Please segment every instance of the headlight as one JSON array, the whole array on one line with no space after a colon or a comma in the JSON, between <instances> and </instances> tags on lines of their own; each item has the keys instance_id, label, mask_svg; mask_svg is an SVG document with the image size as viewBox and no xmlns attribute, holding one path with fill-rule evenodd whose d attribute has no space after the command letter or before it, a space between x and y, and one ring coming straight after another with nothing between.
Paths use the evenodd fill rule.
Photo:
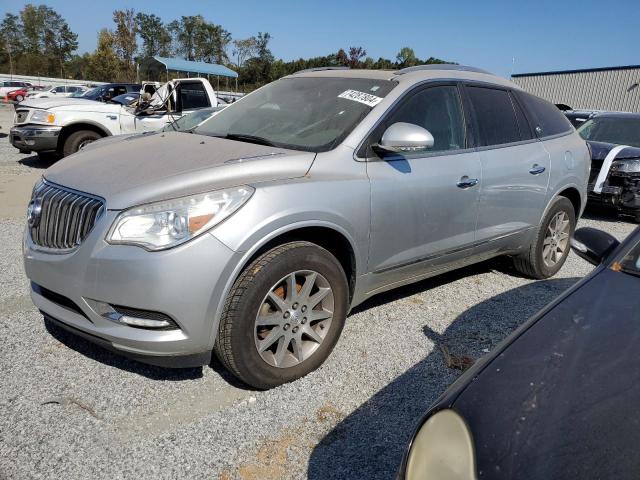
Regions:
<instances>
[{"instance_id":1,"label":"headlight","mask_svg":"<svg viewBox=\"0 0 640 480\"><path fill-rule=\"evenodd\" d=\"M472 480L476 479L475 468L475 456L472 436L463 418L452 410L442 410L429 418L422 426L416 435L408 455L405 480L429 480L433 479L444 480Z\"/></svg>"},{"instance_id":2,"label":"headlight","mask_svg":"<svg viewBox=\"0 0 640 480\"><path fill-rule=\"evenodd\" d=\"M636 173L640 172L640 159L633 159L631 160L620 160L613 162L612 167L615 171L627 173Z\"/></svg>"},{"instance_id":3,"label":"headlight","mask_svg":"<svg viewBox=\"0 0 640 480\"><path fill-rule=\"evenodd\" d=\"M35 110L32 115L30 119L31 121L47 123L54 123L55 119L55 114L45 110Z\"/></svg>"},{"instance_id":4,"label":"headlight","mask_svg":"<svg viewBox=\"0 0 640 480\"><path fill-rule=\"evenodd\" d=\"M253 194L254 188L247 186L241 186L218 191L139 206L123 211L116 219L106 239L111 244L129 244L143 247L149 250L163 250L184 243L218 224L238 210Z\"/></svg>"}]
</instances>

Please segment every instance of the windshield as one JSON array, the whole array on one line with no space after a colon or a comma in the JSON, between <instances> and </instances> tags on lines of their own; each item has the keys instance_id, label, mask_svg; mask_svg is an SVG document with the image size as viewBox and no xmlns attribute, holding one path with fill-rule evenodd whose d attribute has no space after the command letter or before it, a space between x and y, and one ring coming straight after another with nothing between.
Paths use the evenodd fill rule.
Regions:
<instances>
[{"instance_id":1,"label":"windshield","mask_svg":"<svg viewBox=\"0 0 640 480\"><path fill-rule=\"evenodd\" d=\"M80 97L92 99L96 99L99 98L102 90L102 87L96 87L92 89L85 92L77 92L71 96L75 97Z\"/></svg>"},{"instance_id":2,"label":"windshield","mask_svg":"<svg viewBox=\"0 0 640 480\"><path fill-rule=\"evenodd\" d=\"M195 129L194 133L206 135L235 138L241 140L245 136L248 141L260 139L263 143L281 147L317 152L330 150L340 143L383 97L396 85L393 81L372 79L324 77L295 77L281 79L265 86L229 106Z\"/></svg>"},{"instance_id":3,"label":"windshield","mask_svg":"<svg viewBox=\"0 0 640 480\"><path fill-rule=\"evenodd\" d=\"M627 255L622 259L621 263L623 271L637 275L640 275L640 242L635 245Z\"/></svg>"},{"instance_id":4,"label":"windshield","mask_svg":"<svg viewBox=\"0 0 640 480\"><path fill-rule=\"evenodd\" d=\"M215 111L220 110L220 108L205 108L207 109L202 109L183 116L177 120L166 125L162 130L165 131L186 131L194 128L215 113Z\"/></svg>"},{"instance_id":5,"label":"windshield","mask_svg":"<svg viewBox=\"0 0 640 480\"><path fill-rule=\"evenodd\" d=\"M640 118L610 117L594 117L583 124L578 130L581 137L585 140L640 147Z\"/></svg>"}]
</instances>

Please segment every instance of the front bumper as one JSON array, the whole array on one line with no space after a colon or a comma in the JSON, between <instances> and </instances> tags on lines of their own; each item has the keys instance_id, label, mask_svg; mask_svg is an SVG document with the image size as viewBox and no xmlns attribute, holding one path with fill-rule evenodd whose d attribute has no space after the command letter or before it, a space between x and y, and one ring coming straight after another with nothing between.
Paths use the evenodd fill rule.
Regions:
<instances>
[{"instance_id":1,"label":"front bumper","mask_svg":"<svg viewBox=\"0 0 640 480\"><path fill-rule=\"evenodd\" d=\"M593 185L589 185L588 199L590 203L595 205L615 208L621 213L636 216L640 213L640 174L636 173L632 174L614 171L611 171L609 174L600 194L593 192Z\"/></svg>"},{"instance_id":2,"label":"front bumper","mask_svg":"<svg viewBox=\"0 0 640 480\"><path fill-rule=\"evenodd\" d=\"M56 151L58 144L58 140L62 127L56 126L38 126L29 125L25 126L16 126L10 129L10 143L24 153L29 153L33 151L37 152Z\"/></svg>"},{"instance_id":3,"label":"front bumper","mask_svg":"<svg viewBox=\"0 0 640 480\"><path fill-rule=\"evenodd\" d=\"M118 212L107 211L81 245L71 253L57 254L42 251L33 243L27 230L24 235L23 254L26 274L32 283L31 296L36 307L53 322L93 342L132 358L151 364L174 367L190 367L208 363L217 331L216 310L223 298L227 283L241 254L232 251L209 233L170 250L151 252L133 246L108 244L103 238ZM170 316L180 328L169 330L158 330L132 327L109 319L95 310L96 302L161 313ZM53 294L44 295L42 287Z\"/></svg>"}]
</instances>

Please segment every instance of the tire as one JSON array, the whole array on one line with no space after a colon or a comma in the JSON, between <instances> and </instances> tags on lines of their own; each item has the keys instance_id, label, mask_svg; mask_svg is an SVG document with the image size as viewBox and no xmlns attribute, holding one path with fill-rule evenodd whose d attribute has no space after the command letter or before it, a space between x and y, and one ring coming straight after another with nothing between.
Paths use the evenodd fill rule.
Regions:
<instances>
[{"instance_id":1,"label":"tire","mask_svg":"<svg viewBox=\"0 0 640 480\"><path fill-rule=\"evenodd\" d=\"M549 278L556 274L561 268L566 260L570 249L569 240L575 231L576 223L576 216L573 205L566 197L557 197L553 202L539 226L534 240L524 253L514 258L513 261L515 269L524 275L533 279L544 279ZM569 222L567 236L561 235L557 236L555 242L560 242L564 241L562 254L558 255L554 263L550 265L545 259L545 241L550 237L550 227L553 228L552 222L556 219L558 215L563 215ZM553 250L553 243L548 247Z\"/></svg>"},{"instance_id":2,"label":"tire","mask_svg":"<svg viewBox=\"0 0 640 480\"><path fill-rule=\"evenodd\" d=\"M24 97L21 95L16 95L15 99L18 103L24 100Z\"/></svg>"},{"instance_id":3,"label":"tire","mask_svg":"<svg viewBox=\"0 0 640 480\"><path fill-rule=\"evenodd\" d=\"M84 144L92 142L103 137L100 134L94 131L88 130L81 130L73 133L67 137L64 143L63 150L63 154L65 157L72 154L77 152L80 148Z\"/></svg>"},{"instance_id":4,"label":"tire","mask_svg":"<svg viewBox=\"0 0 640 480\"><path fill-rule=\"evenodd\" d=\"M317 369L328 357L340 336L347 314L349 293L345 273L337 259L326 250L310 242L296 241L278 246L261 255L243 270L226 298L214 349L217 357L229 371L246 384L258 389L268 389L297 379ZM290 298L288 285L290 279L295 279L296 291ZM313 307L314 296L321 292L324 296L317 307ZM277 319L273 323L258 324L258 313L261 318ZM280 309L270 298L279 297ZM311 285L309 293L316 292L305 296L307 284ZM329 317L319 321L311 317ZM297 336L300 343L288 339ZM269 346L261 353L258 348ZM313 333L315 340L306 333ZM332 317L326 314L332 310ZM300 304L294 301L301 298Z\"/></svg>"}]
</instances>

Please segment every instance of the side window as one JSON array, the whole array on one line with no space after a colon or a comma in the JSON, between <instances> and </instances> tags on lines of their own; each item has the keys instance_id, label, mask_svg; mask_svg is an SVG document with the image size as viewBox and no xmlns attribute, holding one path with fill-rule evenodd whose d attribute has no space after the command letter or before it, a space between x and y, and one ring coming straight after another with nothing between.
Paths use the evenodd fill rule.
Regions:
<instances>
[{"instance_id":1,"label":"side window","mask_svg":"<svg viewBox=\"0 0 640 480\"><path fill-rule=\"evenodd\" d=\"M428 151L432 152L463 149L465 145L465 135L464 118L457 86L436 86L426 88L412 95L394 112L390 116L384 123L384 128L380 129L380 135L384 134L384 129L397 122L404 122L414 124L426 128L434 137L434 146Z\"/></svg>"},{"instance_id":2,"label":"side window","mask_svg":"<svg viewBox=\"0 0 640 480\"><path fill-rule=\"evenodd\" d=\"M480 146L490 146L510 143L522 140L515 111L508 91L498 89L482 87L468 86L467 91L475 113Z\"/></svg>"},{"instance_id":3,"label":"side window","mask_svg":"<svg viewBox=\"0 0 640 480\"><path fill-rule=\"evenodd\" d=\"M126 93L127 93L127 87L125 86L117 86L115 87L114 88L113 97Z\"/></svg>"},{"instance_id":4,"label":"side window","mask_svg":"<svg viewBox=\"0 0 640 480\"><path fill-rule=\"evenodd\" d=\"M65 91L65 87L63 86L57 86L59 87L55 87L54 91L57 93L64 93Z\"/></svg>"},{"instance_id":5,"label":"side window","mask_svg":"<svg viewBox=\"0 0 640 480\"><path fill-rule=\"evenodd\" d=\"M192 82L188 83L180 83L180 105L182 110L196 109L210 106L210 101L202 83L198 82Z\"/></svg>"},{"instance_id":6,"label":"side window","mask_svg":"<svg viewBox=\"0 0 640 480\"><path fill-rule=\"evenodd\" d=\"M518 125L522 140L529 140L534 138L535 136L533 132L525 114L517 99L513 94L510 95L512 102L515 111Z\"/></svg>"},{"instance_id":7,"label":"side window","mask_svg":"<svg viewBox=\"0 0 640 480\"><path fill-rule=\"evenodd\" d=\"M540 98L524 92L518 92L519 97L530 114L535 126L535 132L539 138L568 132L572 130L571 124L562 112L554 105Z\"/></svg>"}]
</instances>

